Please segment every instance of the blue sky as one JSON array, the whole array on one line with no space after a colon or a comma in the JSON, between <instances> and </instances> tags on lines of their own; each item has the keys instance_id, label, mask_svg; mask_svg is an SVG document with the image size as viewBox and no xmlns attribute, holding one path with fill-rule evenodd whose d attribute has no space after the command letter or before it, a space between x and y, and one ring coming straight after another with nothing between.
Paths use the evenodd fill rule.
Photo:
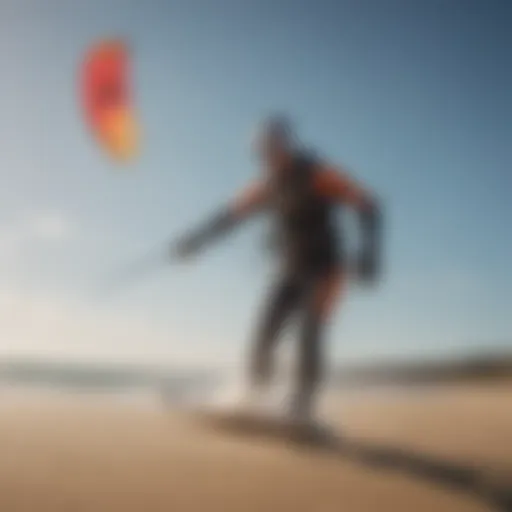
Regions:
<instances>
[{"instance_id":1,"label":"blue sky","mask_svg":"<svg viewBox=\"0 0 512 512\"><path fill-rule=\"evenodd\" d=\"M512 82L510 62L512 9L507 1L393 0L216 0L83 2L3 0L0 6L0 177L0 270L3 286L0 292L0 352L4 354L36 354L177 361L218 360L243 355L250 337L250 328L268 281L269 268L260 248L265 226L252 224L187 268L169 266L138 283L105 295L101 288L107 276L201 219L227 199L258 171L248 149L252 129L262 115L275 109L293 114L304 140L336 162L344 164L385 198L387 211L386 276L378 290L348 290L332 326L330 348L334 360L433 357L509 347L512 339L510 262L512 251L510 230ZM77 70L86 47L100 38L123 36L133 43L136 102L144 132L143 156L129 169L115 168L91 140L83 124L77 98Z\"/></svg>"}]
</instances>

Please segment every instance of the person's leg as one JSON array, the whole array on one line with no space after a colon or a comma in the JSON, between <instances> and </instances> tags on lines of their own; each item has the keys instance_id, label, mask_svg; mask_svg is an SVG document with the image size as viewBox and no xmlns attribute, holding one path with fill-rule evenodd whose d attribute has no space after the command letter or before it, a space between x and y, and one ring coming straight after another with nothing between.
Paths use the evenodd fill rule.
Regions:
<instances>
[{"instance_id":1,"label":"person's leg","mask_svg":"<svg viewBox=\"0 0 512 512\"><path fill-rule=\"evenodd\" d=\"M340 292L342 281L342 275L339 269L333 269L321 273L311 279L306 290L302 330L300 339L298 373L297 378L297 393L294 404L295 414L301 417L309 417L313 412L315 397L324 375L323 360L324 343L323 338L325 328Z\"/></svg>"},{"instance_id":2,"label":"person's leg","mask_svg":"<svg viewBox=\"0 0 512 512\"><path fill-rule=\"evenodd\" d=\"M286 277L280 279L274 284L264 305L262 315L257 327L250 360L249 377L251 388L256 389L266 385L273 374L273 352L281 331L291 314L298 305L300 286L298 282L291 278Z\"/></svg>"}]
</instances>

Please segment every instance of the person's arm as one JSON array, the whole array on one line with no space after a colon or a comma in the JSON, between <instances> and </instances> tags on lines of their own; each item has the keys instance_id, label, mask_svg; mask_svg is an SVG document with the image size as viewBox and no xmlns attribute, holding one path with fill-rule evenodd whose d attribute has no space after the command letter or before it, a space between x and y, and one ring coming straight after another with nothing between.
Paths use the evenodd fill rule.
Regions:
<instances>
[{"instance_id":1,"label":"person's arm","mask_svg":"<svg viewBox=\"0 0 512 512\"><path fill-rule=\"evenodd\" d=\"M228 233L242 221L246 219L259 210L264 206L266 199L266 189L264 183L256 182L237 195L233 201L210 218L201 226L180 239L174 248L179 256L186 256L196 252L223 235Z\"/></svg>"},{"instance_id":2,"label":"person's arm","mask_svg":"<svg viewBox=\"0 0 512 512\"><path fill-rule=\"evenodd\" d=\"M321 195L341 204L347 204L353 207L359 215L363 239L359 261L359 269L363 278L374 278L378 269L378 263L381 247L381 241L380 237L382 220L381 207L376 197L361 186L345 172L328 165L322 165L315 177L315 187Z\"/></svg>"}]
</instances>

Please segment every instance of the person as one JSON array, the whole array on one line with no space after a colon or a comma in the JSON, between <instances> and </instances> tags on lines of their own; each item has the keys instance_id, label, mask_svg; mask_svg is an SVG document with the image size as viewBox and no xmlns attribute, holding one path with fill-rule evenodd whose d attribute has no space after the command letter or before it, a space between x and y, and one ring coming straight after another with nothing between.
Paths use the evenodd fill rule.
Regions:
<instances>
[{"instance_id":1,"label":"person","mask_svg":"<svg viewBox=\"0 0 512 512\"><path fill-rule=\"evenodd\" d=\"M335 303L349 272L349 263L343 249L343 237L338 236L335 220L336 206L350 206L358 212L362 231L362 240L356 262L357 274L361 280L371 284L377 277L379 269L381 209L375 196L355 182L347 172L311 154L299 142L290 122L285 116L272 116L264 122L256 140L256 151L263 164L262 176L236 196L234 200L210 218L207 222L181 237L172 247L173 254L181 259L194 255L256 213L265 212L271 215L275 236L278 271L255 331L248 371L249 389L257 395L266 389L271 381L275 348L284 325L293 313L299 313L301 327L295 389L291 403L291 412L297 419L306 420L312 419L318 391L324 375L323 354L324 342L322 338Z\"/></svg>"}]
</instances>

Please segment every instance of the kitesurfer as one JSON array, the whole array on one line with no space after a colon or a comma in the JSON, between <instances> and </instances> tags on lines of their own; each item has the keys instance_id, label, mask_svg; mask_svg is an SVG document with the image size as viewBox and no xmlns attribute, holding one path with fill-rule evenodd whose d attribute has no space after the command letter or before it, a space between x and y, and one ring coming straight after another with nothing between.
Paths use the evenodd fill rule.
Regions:
<instances>
[{"instance_id":1,"label":"kitesurfer","mask_svg":"<svg viewBox=\"0 0 512 512\"><path fill-rule=\"evenodd\" d=\"M250 389L257 391L265 389L272 376L273 353L281 331L287 319L294 313L300 313L301 329L295 391L291 411L300 419L312 418L315 399L323 374L324 328L332 313L333 307L347 277L348 263L340 231L336 226L335 211L339 205L352 207L359 215L363 238L357 260L357 273L359 278L369 283L377 279L379 270L381 209L375 196L359 185L343 170L305 150L299 142L291 123L285 116L273 116L263 122L254 145L262 164L262 175L230 203L201 226L179 239L172 247L173 253L181 259L195 254L257 212L270 213L274 229L279 270L255 331L248 371Z\"/></svg>"}]
</instances>

